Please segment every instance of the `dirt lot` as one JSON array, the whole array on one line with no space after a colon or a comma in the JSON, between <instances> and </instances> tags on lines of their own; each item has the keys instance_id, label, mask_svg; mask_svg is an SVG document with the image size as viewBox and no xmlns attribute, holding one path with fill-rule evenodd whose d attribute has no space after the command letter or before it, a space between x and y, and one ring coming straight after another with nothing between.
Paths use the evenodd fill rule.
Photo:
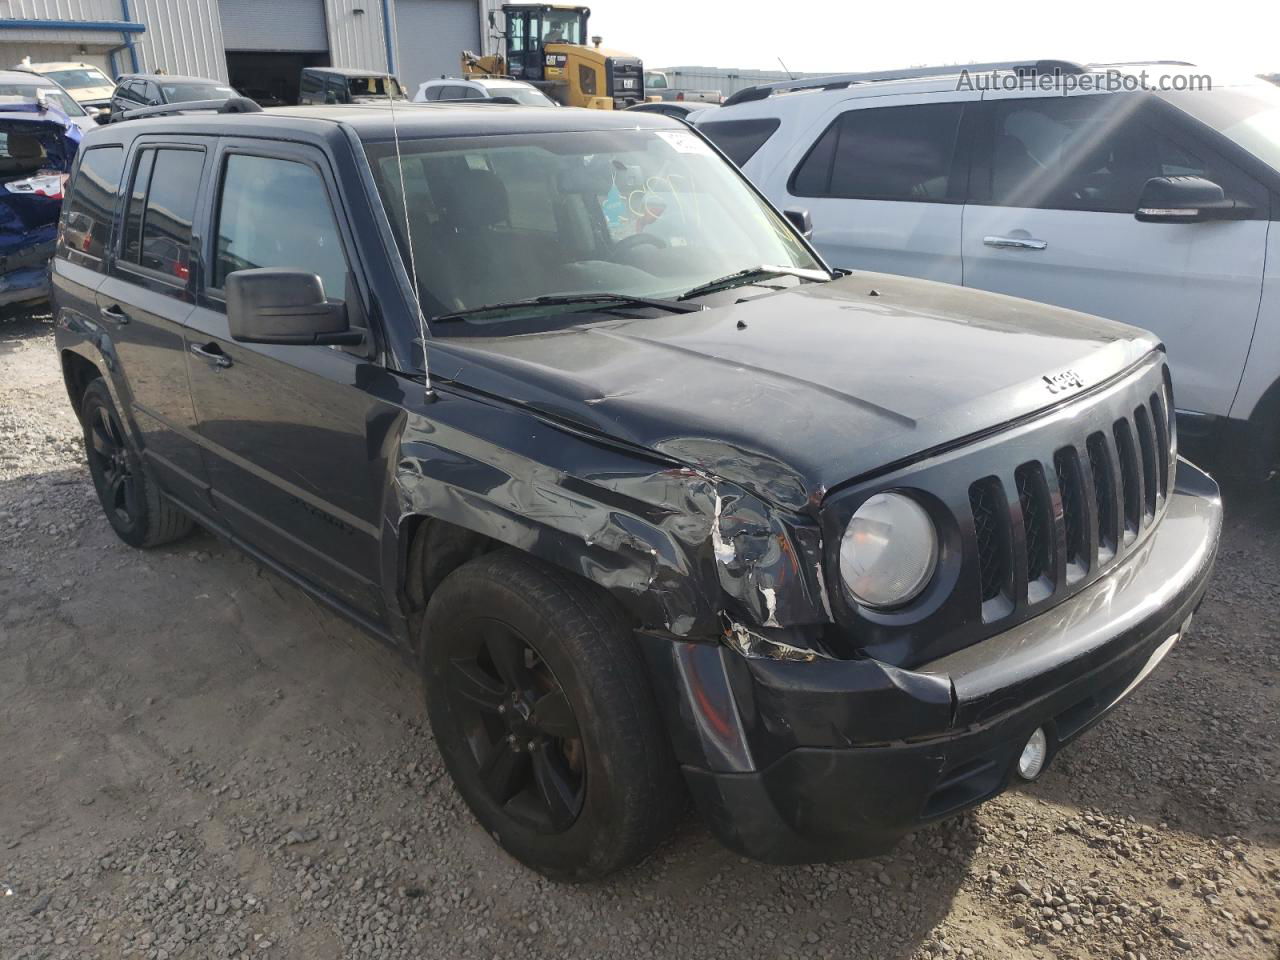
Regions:
<instances>
[{"instance_id":1,"label":"dirt lot","mask_svg":"<svg viewBox=\"0 0 1280 960\"><path fill-rule=\"evenodd\" d=\"M478 829L443 776L412 671L392 653L208 533L148 554L126 548L109 530L89 485L78 428L65 399L47 320L0 323L0 959L79 957L450 958L562 957L1105 958L1228 957L1277 959L1280 892L1280 488L1227 491L1228 528L1214 586L1190 634L1132 700L1065 754L1040 782L912 838L892 856L861 863L795 868L761 866L725 852L693 818L651 860L607 885L556 887L515 865Z\"/></svg>"}]
</instances>

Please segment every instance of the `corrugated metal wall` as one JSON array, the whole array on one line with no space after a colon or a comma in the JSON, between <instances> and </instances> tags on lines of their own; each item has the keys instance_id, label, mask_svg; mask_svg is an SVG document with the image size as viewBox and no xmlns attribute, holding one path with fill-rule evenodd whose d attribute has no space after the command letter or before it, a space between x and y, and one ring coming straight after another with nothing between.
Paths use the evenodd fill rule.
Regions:
<instances>
[{"instance_id":1,"label":"corrugated metal wall","mask_svg":"<svg viewBox=\"0 0 1280 960\"><path fill-rule=\"evenodd\" d=\"M106 21L123 20L120 0L9 0L0 4L0 18ZM120 35L115 33L102 33L79 30L7 30L2 33L5 43L13 43L33 41L45 43L65 43L114 46L120 43Z\"/></svg>"},{"instance_id":2,"label":"corrugated metal wall","mask_svg":"<svg viewBox=\"0 0 1280 960\"><path fill-rule=\"evenodd\" d=\"M146 32L135 38L142 71L152 71L161 68L168 73L206 77L225 81L227 77L222 32L217 0L130 0L134 18L146 24Z\"/></svg>"},{"instance_id":3,"label":"corrugated metal wall","mask_svg":"<svg viewBox=\"0 0 1280 960\"><path fill-rule=\"evenodd\" d=\"M726 96L752 86L786 80L793 77L797 79L828 76L837 72L788 74L783 71L695 66L653 67L646 63L646 69L657 69L667 74L671 87L678 89L713 90L718 89Z\"/></svg>"},{"instance_id":4,"label":"corrugated metal wall","mask_svg":"<svg viewBox=\"0 0 1280 960\"><path fill-rule=\"evenodd\" d=\"M331 64L336 66L383 70L388 69L386 38L382 0L325 0ZM356 8L362 9L364 13L353 13Z\"/></svg>"},{"instance_id":5,"label":"corrugated metal wall","mask_svg":"<svg viewBox=\"0 0 1280 960\"><path fill-rule=\"evenodd\" d=\"M218 0L129 0L131 18L146 25L146 32L132 35L142 71L162 68L168 72L227 79L224 43ZM382 70L388 69L387 34L382 0L324 0L331 61L333 65ZM32 19L116 21L124 19L122 0L0 0L0 17ZM5 51L21 49L24 43L84 45L100 49L124 44L120 34L56 29L6 30L0 37ZM493 49L485 19L488 10L499 8L501 0L476 0L475 13L488 49ZM123 72L132 69L126 54L117 55L117 64ZM396 44L394 11L390 23L392 47Z\"/></svg>"}]
</instances>

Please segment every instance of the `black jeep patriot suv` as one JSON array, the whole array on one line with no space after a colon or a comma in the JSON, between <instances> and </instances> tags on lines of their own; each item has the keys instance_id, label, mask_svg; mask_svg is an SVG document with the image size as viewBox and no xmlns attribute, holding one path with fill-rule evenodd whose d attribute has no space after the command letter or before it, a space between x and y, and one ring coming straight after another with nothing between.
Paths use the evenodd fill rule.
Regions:
<instances>
[{"instance_id":1,"label":"black jeep patriot suv","mask_svg":"<svg viewBox=\"0 0 1280 960\"><path fill-rule=\"evenodd\" d=\"M423 673L430 723L458 790L488 832L519 860L557 879L597 877L640 858L664 836L689 791L718 838L751 857L789 863L881 853L905 832L1035 777L1059 749L1122 700L1180 638L1208 583L1222 517L1215 483L1177 455L1165 351L1143 331L1024 301L911 279L830 272L804 239L698 134L666 117L588 111L387 105L151 119L99 129L86 139L69 191L52 278L60 355L71 402L83 423L89 466L109 522L128 544L148 548L205 525L413 657Z\"/></svg>"}]
</instances>

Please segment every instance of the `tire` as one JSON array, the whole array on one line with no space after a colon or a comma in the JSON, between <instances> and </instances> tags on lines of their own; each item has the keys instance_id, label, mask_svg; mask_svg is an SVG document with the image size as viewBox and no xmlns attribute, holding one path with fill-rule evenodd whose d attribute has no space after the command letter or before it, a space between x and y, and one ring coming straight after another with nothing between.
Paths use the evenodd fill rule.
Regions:
<instances>
[{"instance_id":1,"label":"tire","mask_svg":"<svg viewBox=\"0 0 1280 960\"><path fill-rule=\"evenodd\" d=\"M482 826L518 861L554 880L576 882L600 878L639 861L670 833L685 805L684 787L628 621L607 594L568 573L545 567L518 551L502 550L468 562L448 576L432 596L424 619L421 658L427 710L440 752L458 790Z\"/></svg>"},{"instance_id":2,"label":"tire","mask_svg":"<svg viewBox=\"0 0 1280 960\"><path fill-rule=\"evenodd\" d=\"M141 458L129 440L105 382L99 377L86 386L79 411L84 430L85 447L90 471L101 505L112 528L123 541L133 547L150 548L174 541L188 534L194 526L193 520L163 497Z\"/></svg>"}]
</instances>

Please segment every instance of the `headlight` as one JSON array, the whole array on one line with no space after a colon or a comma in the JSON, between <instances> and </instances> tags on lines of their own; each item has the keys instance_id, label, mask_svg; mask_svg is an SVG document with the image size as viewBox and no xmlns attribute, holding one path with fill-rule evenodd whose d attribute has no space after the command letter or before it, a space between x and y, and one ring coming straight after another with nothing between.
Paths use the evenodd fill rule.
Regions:
<instances>
[{"instance_id":1,"label":"headlight","mask_svg":"<svg viewBox=\"0 0 1280 960\"><path fill-rule=\"evenodd\" d=\"M842 538L839 556L840 573L846 585L858 601L868 606L882 608L899 606L916 597L929 583L937 564L938 540L935 528L926 511L917 502L902 494L889 492L874 495L862 504L854 514Z\"/></svg>"}]
</instances>

